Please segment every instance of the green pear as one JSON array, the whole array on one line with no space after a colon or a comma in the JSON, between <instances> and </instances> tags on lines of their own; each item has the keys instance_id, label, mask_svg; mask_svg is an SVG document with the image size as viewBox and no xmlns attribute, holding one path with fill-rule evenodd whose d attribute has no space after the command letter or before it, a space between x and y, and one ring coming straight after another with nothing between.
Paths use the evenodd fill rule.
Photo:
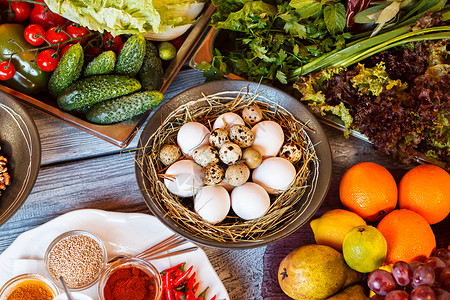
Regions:
<instances>
[{"instance_id":1,"label":"green pear","mask_svg":"<svg viewBox=\"0 0 450 300\"><path fill-rule=\"evenodd\" d=\"M314 300L325 299L337 293L342 289L355 283L362 279L362 275L348 267L345 262L342 254L331 247L323 245L310 244L300 247L293 251L284 258L280 264L278 272L278 278L281 289L290 297L297 300L301 300L305 299Z\"/></svg>"},{"instance_id":2,"label":"green pear","mask_svg":"<svg viewBox=\"0 0 450 300\"><path fill-rule=\"evenodd\" d=\"M363 300L367 298L364 292L364 290L363 286L359 284L355 284L342 290L336 294L326 299L329 300Z\"/></svg>"}]
</instances>

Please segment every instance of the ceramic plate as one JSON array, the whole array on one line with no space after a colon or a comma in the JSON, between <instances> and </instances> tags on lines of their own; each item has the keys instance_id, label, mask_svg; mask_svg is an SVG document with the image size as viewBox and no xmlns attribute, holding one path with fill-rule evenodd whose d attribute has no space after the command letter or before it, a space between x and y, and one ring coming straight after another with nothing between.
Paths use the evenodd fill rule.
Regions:
<instances>
[{"instance_id":1,"label":"ceramic plate","mask_svg":"<svg viewBox=\"0 0 450 300\"><path fill-rule=\"evenodd\" d=\"M146 202L153 214L174 231L194 241L211 247L226 248L253 248L272 243L289 235L305 224L314 214L322 203L328 191L331 178L332 163L329 142L319 122L307 108L293 97L278 89L250 81L224 80L210 82L189 89L179 94L160 107L149 120L142 133L137 147L135 169L139 188ZM319 159L311 167L311 172L303 198L294 205L295 213L287 220L257 240L229 242L222 242L210 239L208 235L194 235L171 218L167 217L167 213L163 207L153 200L151 185L146 175L148 165L144 162L146 146L151 144L152 136L172 111L189 102L202 98L206 95L212 95L220 93L221 97L228 96L226 91L238 91L247 87L250 94L258 95L257 100L266 102L273 106L280 106L290 113L298 120L307 125L309 130L305 131ZM195 107L206 105L206 103L196 102Z\"/></svg>"},{"instance_id":2,"label":"ceramic plate","mask_svg":"<svg viewBox=\"0 0 450 300\"><path fill-rule=\"evenodd\" d=\"M39 136L36 126L31 117L24 107L20 104L12 97L0 91L0 154L8 159L8 172L11 177L11 184L5 191L1 191L0 202L0 225L6 222L21 206L27 198L33 187L38 174L41 157L41 148Z\"/></svg>"},{"instance_id":3,"label":"ceramic plate","mask_svg":"<svg viewBox=\"0 0 450 300\"><path fill-rule=\"evenodd\" d=\"M0 256L0 281L1 285L13 276L27 272L39 273L48 276L45 272L45 268L43 259L45 251L52 240L63 232L76 229L88 231L96 235L104 242L109 257L122 253L136 253L174 234L153 216L135 213L120 213L89 209L73 211L58 217L36 228L21 234ZM217 295L217 300L229 299L227 291L211 265L204 251L199 248L195 251L171 257L151 261L159 271L182 262L186 262L187 266L193 265L197 278L200 283L199 292L209 286L208 298ZM97 283L94 286L82 292L97 300ZM195 245L189 243L180 247L190 247Z\"/></svg>"}]
</instances>

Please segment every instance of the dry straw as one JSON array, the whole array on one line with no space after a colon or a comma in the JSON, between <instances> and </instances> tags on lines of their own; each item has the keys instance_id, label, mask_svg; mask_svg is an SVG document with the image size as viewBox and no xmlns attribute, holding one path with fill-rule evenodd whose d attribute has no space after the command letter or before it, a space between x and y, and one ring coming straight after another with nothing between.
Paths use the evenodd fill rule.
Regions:
<instances>
[{"instance_id":1,"label":"dry straw","mask_svg":"<svg viewBox=\"0 0 450 300\"><path fill-rule=\"evenodd\" d=\"M312 143L305 131L310 129L304 124L294 118L294 116L270 100L260 94L253 94L242 91L228 91L206 96L181 106L170 114L144 146L145 154L140 157L137 162L148 181L148 194L161 211L165 212L165 218L171 218L178 226L192 235L218 242L258 241L277 232L307 206L306 203L315 191L318 174L318 160ZM279 122L285 134L285 141L293 142L301 146L303 150L303 159L295 165L297 172L295 180L289 189L277 196L271 196L271 205L267 213L259 219L245 221L237 217L231 211L225 220L219 224L211 224L202 220L193 210L193 203L192 198L180 198L170 193L163 182L165 168L159 160L158 155L162 146L166 144L176 144L176 135L181 126L187 122L195 121L204 124L210 128L217 117L226 112L235 112L239 114L243 108L251 104L255 104L262 109L264 119ZM310 187L309 192L305 195L309 183ZM296 206L299 201L303 202Z\"/></svg>"}]
</instances>

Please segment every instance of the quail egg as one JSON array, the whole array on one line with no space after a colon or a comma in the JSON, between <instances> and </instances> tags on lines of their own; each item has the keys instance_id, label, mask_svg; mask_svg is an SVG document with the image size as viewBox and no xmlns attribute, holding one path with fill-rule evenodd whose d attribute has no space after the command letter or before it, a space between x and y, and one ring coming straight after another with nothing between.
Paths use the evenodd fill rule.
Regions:
<instances>
[{"instance_id":1,"label":"quail egg","mask_svg":"<svg viewBox=\"0 0 450 300\"><path fill-rule=\"evenodd\" d=\"M252 147L256 149L265 158L273 156L277 156L284 142L284 134L281 126L277 122L271 121L263 121L256 124L252 129L252 131L255 135L255 139Z\"/></svg>"},{"instance_id":2,"label":"quail egg","mask_svg":"<svg viewBox=\"0 0 450 300\"><path fill-rule=\"evenodd\" d=\"M225 143L230 141L229 139L227 130L226 130L222 128L217 128L213 130L210 135L209 140L210 145L211 145L219 149Z\"/></svg>"},{"instance_id":3,"label":"quail egg","mask_svg":"<svg viewBox=\"0 0 450 300\"><path fill-rule=\"evenodd\" d=\"M224 187L218 186L207 186L200 189L194 199L194 209L200 216L203 220L213 224L223 221L226 217L230 209L230 195Z\"/></svg>"},{"instance_id":4,"label":"quail egg","mask_svg":"<svg viewBox=\"0 0 450 300\"><path fill-rule=\"evenodd\" d=\"M247 124L252 125L253 125L259 122L263 119L262 111L261 110L258 106L254 105L250 105L250 106L245 107L242 112L242 115L243 119Z\"/></svg>"},{"instance_id":5,"label":"quail egg","mask_svg":"<svg viewBox=\"0 0 450 300\"><path fill-rule=\"evenodd\" d=\"M245 163L250 169L254 169L258 167L262 162L262 156L258 151L251 147L244 149L243 153L243 157L242 157Z\"/></svg>"},{"instance_id":6,"label":"quail egg","mask_svg":"<svg viewBox=\"0 0 450 300\"><path fill-rule=\"evenodd\" d=\"M192 160L179 160L171 165L166 171L165 174L164 183L169 191L174 194L181 197L191 197L197 193L198 189L204 185L201 179L201 167Z\"/></svg>"},{"instance_id":7,"label":"quail egg","mask_svg":"<svg viewBox=\"0 0 450 300\"><path fill-rule=\"evenodd\" d=\"M189 156L191 156L194 149L200 146L208 144L210 132L207 127L202 124L198 122L188 122L181 127L178 132L177 137L177 142L183 153Z\"/></svg>"},{"instance_id":8,"label":"quail egg","mask_svg":"<svg viewBox=\"0 0 450 300\"><path fill-rule=\"evenodd\" d=\"M242 151L240 147L236 144L231 142L226 142L228 143L223 144L219 151L219 156L221 161L227 165L231 165L235 163L241 159L242 155Z\"/></svg>"},{"instance_id":9,"label":"quail egg","mask_svg":"<svg viewBox=\"0 0 450 300\"><path fill-rule=\"evenodd\" d=\"M159 158L162 163L166 166L170 165L175 162L178 158L180 158L182 154L180 149L175 145L165 144L161 149L159 154Z\"/></svg>"},{"instance_id":10,"label":"quail egg","mask_svg":"<svg viewBox=\"0 0 450 300\"><path fill-rule=\"evenodd\" d=\"M205 166L201 169L201 181L207 185L214 185L218 184L223 180L224 176L224 169L219 165L212 163Z\"/></svg>"},{"instance_id":11,"label":"quail egg","mask_svg":"<svg viewBox=\"0 0 450 300\"><path fill-rule=\"evenodd\" d=\"M207 145L203 146L201 146L197 148L192 152L192 156L195 162L203 167L211 163L217 163L221 160L219 160L219 155L218 150L211 146Z\"/></svg>"},{"instance_id":12,"label":"quail egg","mask_svg":"<svg viewBox=\"0 0 450 300\"><path fill-rule=\"evenodd\" d=\"M237 124L245 125L243 124L245 124L243 120L238 114L232 112L228 112L218 116L213 125L213 129L220 128L228 129Z\"/></svg>"},{"instance_id":13,"label":"quail egg","mask_svg":"<svg viewBox=\"0 0 450 300\"><path fill-rule=\"evenodd\" d=\"M283 145L281 150L279 156L286 159L292 163L294 164L302 159L302 153L303 153L301 148L298 144L292 143L287 143Z\"/></svg>"},{"instance_id":14,"label":"quail egg","mask_svg":"<svg viewBox=\"0 0 450 300\"><path fill-rule=\"evenodd\" d=\"M234 186L239 186L243 184L248 180L250 175L250 171L248 167L244 164L240 163L239 163L229 166L225 172L225 177L228 183Z\"/></svg>"},{"instance_id":15,"label":"quail egg","mask_svg":"<svg viewBox=\"0 0 450 300\"><path fill-rule=\"evenodd\" d=\"M268 194L264 188L257 184L252 182L249 182L237 187L232 191L231 196L231 206L234 212L241 218L245 220L250 220L262 217L266 213L270 206L270 198Z\"/></svg>"},{"instance_id":16,"label":"quail egg","mask_svg":"<svg viewBox=\"0 0 450 300\"><path fill-rule=\"evenodd\" d=\"M242 148L246 148L251 146L253 144L254 140L254 135L252 131L249 128L244 125L234 125L234 126L230 128L229 135L232 142L233 142Z\"/></svg>"}]
</instances>

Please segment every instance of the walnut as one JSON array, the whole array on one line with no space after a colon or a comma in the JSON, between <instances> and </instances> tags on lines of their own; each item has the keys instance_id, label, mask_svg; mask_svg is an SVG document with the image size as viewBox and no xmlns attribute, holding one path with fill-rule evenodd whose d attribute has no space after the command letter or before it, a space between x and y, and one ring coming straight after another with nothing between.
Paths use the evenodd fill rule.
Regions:
<instances>
[{"instance_id":1,"label":"walnut","mask_svg":"<svg viewBox=\"0 0 450 300\"><path fill-rule=\"evenodd\" d=\"M7 160L5 157L1 156L0 157L0 190L5 190L8 185L10 185L10 176L7 171L8 170L6 164L7 164ZM1 191L0 194L1 196Z\"/></svg>"}]
</instances>

